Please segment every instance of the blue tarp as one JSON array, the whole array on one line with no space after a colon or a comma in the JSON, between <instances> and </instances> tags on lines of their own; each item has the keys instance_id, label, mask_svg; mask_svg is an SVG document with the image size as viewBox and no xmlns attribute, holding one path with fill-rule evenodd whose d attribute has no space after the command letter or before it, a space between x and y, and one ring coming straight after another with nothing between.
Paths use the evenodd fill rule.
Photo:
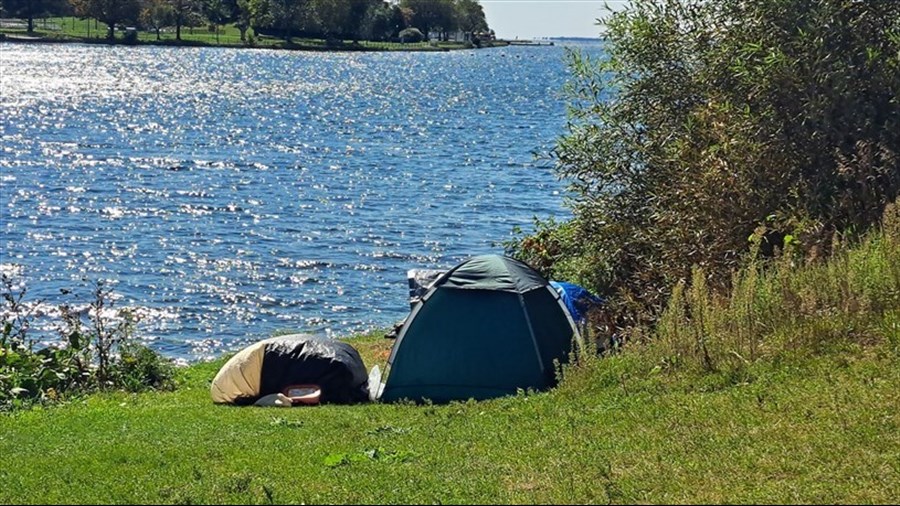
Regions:
<instances>
[{"instance_id":1,"label":"blue tarp","mask_svg":"<svg viewBox=\"0 0 900 506\"><path fill-rule=\"evenodd\" d=\"M589 310L602 304L603 300L582 287L571 283L564 282L550 281L551 286L559 293L563 302L576 324L583 324L587 316Z\"/></svg>"}]
</instances>

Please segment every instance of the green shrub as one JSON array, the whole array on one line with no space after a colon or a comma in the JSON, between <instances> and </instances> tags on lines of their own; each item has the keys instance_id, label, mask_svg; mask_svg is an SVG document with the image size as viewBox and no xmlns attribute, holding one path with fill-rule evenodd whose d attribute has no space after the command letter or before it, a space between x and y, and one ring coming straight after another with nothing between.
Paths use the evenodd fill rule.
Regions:
<instances>
[{"instance_id":1,"label":"green shrub","mask_svg":"<svg viewBox=\"0 0 900 506\"><path fill-rule=\"evenodd\" d=\"M117 389L134 392L149 389L173 389L174 368L170 362L145 346L135 343L131 334L134 323L128 311L117 311L116 319L105 316L113 306L109 291L102 282L95 285L87 312L78 312L66 303L59 308L62 322L58 344L37 349L29 334L35 305L25 302L25 289L16 289L12 280L3 274L0 295L3 305L0 312L0 410L24 406L36 402L50 402L61 399L69 395L106 389Z\"/></svg>"},{"instance_id":2,"label":"green shrub","mask_svg":"<svg viewBox=\"0 0 900 506\"><path fill-rule=\"evenodd\" d=\"M405 43L416 43L421 42L425 40L425 36L419 29L415 28L407 28L399 32L399 38L400 42Z\"/></svg>"},{"instance_id":3,"label":"green shrub","mask_svg":"<svg viewBox=\"0 0 900 506\"><path fill-rule=\"evenodd\" d=\"M125 33L123 37L123 42L126 44L137 44L138 40L138 33L136 29L132 27L128 27L130 28L126 28Z\"/></svg>"},{"instance_id":4,"label":"green shrub","mask_svg":"<svg viewBox=\"0 0 900 506\"><path fill-rule=\"evenodd\" d=\"M669 293L679 280L689 280L693 265L702 268L712 289L724 290L753 245L764 256L775 256L787 243L808 258L829 256L836 231L858 236L877 223L884 207L898 196L900 180L900 2L852 2L833 0L725 0L719 1L635 0L628 9L612 14L606 21L605 55L595 60L576 51L570 53L569 125L553 152L559 175L571 182L574 222L538 230L509 251L526 259L544 253L531 251L531 238L564 253L549 256L551 271L569 271L596 291L616 294L617 320L621 326L653 318L665 305Z\"/></svg>"},{"instance_id":5,"label":"green shrub","mask_svg":"<svg viewBox=\"0 0 900 506\"><path fill-rule=\"evenodd\" d=\"M175 371L172 363L161 359L157 353L146 346L132 342L128 342L119 347L120 355L113 367L113 374L116 384L128 391L135 392L152 389L157 390L171 390L174 386L173 380Z\"/></svg>"}]
</instances>

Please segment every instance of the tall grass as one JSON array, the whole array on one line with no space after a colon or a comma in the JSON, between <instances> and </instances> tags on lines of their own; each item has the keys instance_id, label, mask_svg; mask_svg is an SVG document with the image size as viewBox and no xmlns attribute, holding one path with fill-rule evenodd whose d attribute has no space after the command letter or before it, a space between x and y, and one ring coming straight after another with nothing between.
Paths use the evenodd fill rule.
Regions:
<instances>
[{"instance_id":1,"label":"tall grass","mask_svg":"<svg viewBox=\"0 0 900 506\"><path fill-rule=\"evenodd\" d=\"M655 329L639 331L640 343L632 349L663 368L729 372L760 360L776 358L786 353L814 353L835 347L887 343L894 352L900 352L900 206L896 203L886 209L881 227L854 244L841 244L836 239L834 255L826 261L805 263L787 250L779 258L767 262L755 257L733 275L730 293L720 294L707 287L705 270L695 267L690 283L682 280L676 287Z\"/></svg>"}]
</instances>

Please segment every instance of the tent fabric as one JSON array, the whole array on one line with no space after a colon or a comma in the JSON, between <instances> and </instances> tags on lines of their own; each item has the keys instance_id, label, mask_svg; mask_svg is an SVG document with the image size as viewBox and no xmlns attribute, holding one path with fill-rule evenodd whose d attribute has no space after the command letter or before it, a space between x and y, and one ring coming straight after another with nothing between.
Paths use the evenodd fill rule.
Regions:
<instances>
[{"instance_id":1,"label":"tent fabric","mask_svg":"<svg viewBox=\"0 0 900 506\"><path fill-rule=\"evenodd\" d=\"M570 314L575 322L580 324L585 322L589 310L602 304L603 300L581 286L572 283L555 281L550 281L550 285L557 291Z\"/></svg>"},{"instance_id":2,"label":"tent fabric","mask_svg":"<svg viewBox=\"0 0 900 506\"><path fill-rule=\"evenodd\" d=\"M265 396L279 393L290 385L309 384L320 385L322 403L354 403L368 400L368 375L362 360L357 351L347 343L303 334L294 334L267 339L249 346L230 359L220 370L209 387L214 403L251 404Z\"/></svg>"},{"instance_id":3,"label":"tent fabric","mask_svg":"<svg viewBox=\"0 0 900 506\"><path fill-rule=\"evenodd\" d=\"M388 402L404 399L444 402L470 399L486 399L515 393L520 389L543 389L556 385L556 362L565 363L574 339L580 339L577 329L560 301L559 296L538 273L522 262L506 257L492 255L474 258L462 263L437 280L411 313L394 344L389 361L389 371L381 399Z\"/></svg>"},{"instance_id":4,"label":"tent fabric","mask_svg":"<svg viewBox=\"0 0 900 506\"><path fill-rule=\"evenodd\" d=\"M515 293L524 293L528 291L546 286L547 282L542 276L525 263L508 257L495 255L483 255L471 259L453 268L434 283L451 288L505 291Z\"/></svg>"}]
</instances>

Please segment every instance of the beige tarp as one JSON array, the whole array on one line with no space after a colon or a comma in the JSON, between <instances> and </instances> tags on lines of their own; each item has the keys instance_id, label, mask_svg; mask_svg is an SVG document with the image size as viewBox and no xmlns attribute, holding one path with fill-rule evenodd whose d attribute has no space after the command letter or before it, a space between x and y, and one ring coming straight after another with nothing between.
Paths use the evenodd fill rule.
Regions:
<instances>
[{"instance_id":1,"label":"beige tarp","mask_svg":"<svg viewBox=\"0 0 900 506\"><path fill-rule=\"evenodd\" d=\"M220 370L212 382L210 391L214 403L231 403L241 397L256 397L259 393L261 382L261 373L267 339L246 348L230 359Z\"/></svg>"}]
</instances>

